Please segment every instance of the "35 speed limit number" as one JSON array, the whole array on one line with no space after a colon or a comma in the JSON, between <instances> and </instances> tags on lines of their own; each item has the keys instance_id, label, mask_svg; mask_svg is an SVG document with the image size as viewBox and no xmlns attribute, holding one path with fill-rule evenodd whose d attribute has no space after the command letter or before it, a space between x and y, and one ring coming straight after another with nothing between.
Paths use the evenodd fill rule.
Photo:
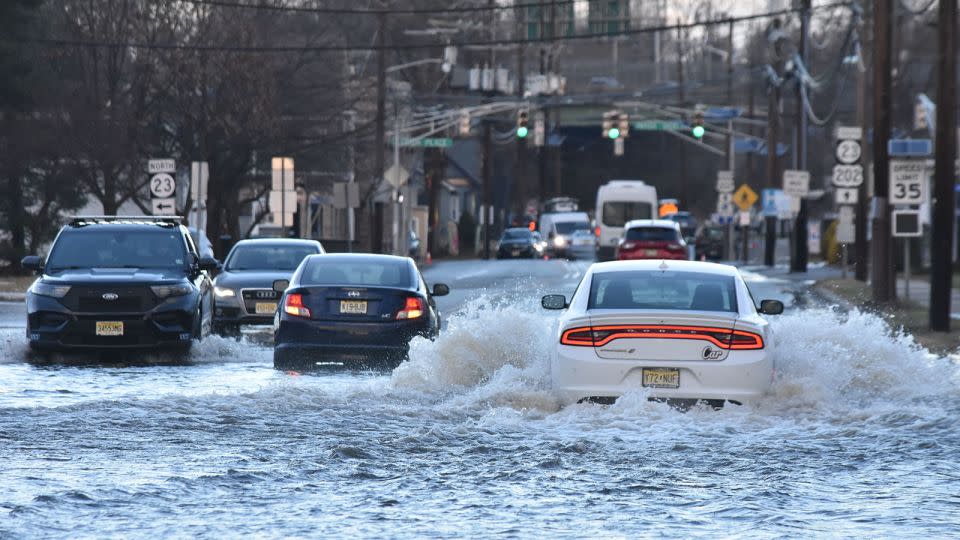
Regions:
<instances>
[{"instance_id":1,"label":"35 speed limit number","mask_svg":"<svg viewBox=\"0 0 960 540\"><path fill-rule=\"evenodd\" d=\"M923 161L915 160L891 160L890 165L889 203L893 205L918 205L924 202L924 187L926 168Z\"/></svg>"}]
</instances>

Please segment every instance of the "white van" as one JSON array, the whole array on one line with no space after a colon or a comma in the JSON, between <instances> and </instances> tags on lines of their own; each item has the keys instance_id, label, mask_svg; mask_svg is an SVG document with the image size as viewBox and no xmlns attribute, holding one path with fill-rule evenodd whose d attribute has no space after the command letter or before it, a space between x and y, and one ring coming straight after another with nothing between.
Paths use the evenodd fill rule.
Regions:
<instances>
[{"instance_id":1,"label":"white van","mask_svg":"<svg viewBox=\"0 0 960 540\"><path fill-rule=\"evenodd\" d=\"M547 253L555 257L574 258L573 234L579 230L590 230L589 216L584 212L555 212L541 214L538 224L538 229L547 241Z\"/></svg>"},{"instance_id":2,"label":"white van","mask_svg":"<svg viewBox=\"0 0 960 540\"><path fill-rule=\"evenodd\" d=\"M601 186L597 191L596 213L597 261L612 261L617 246L624 233L624 225L631 220L654 218L658 207L658 201L656 189L642 181L636 180L612 180Z\"/></svg>"}]
</instances>

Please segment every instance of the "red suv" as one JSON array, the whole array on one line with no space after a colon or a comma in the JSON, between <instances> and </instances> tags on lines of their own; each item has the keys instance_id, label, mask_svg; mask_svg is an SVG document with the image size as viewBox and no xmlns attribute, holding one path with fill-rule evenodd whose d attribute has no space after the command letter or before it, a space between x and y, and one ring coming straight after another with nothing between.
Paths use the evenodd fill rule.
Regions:
<instances>
[{"instance_id":1,"label":"red suv","mask_svg":"<svg viewBox=\"0 0 960 540\"><path fill-rule=\"evenodd\" d=\"M682 237L679 224L671 220L635 220L627 223L625 227L625 233L618 246L616 256L617 260L656 259L686 260L689 258L687 245Z\"/></svg>"}]
</instances>

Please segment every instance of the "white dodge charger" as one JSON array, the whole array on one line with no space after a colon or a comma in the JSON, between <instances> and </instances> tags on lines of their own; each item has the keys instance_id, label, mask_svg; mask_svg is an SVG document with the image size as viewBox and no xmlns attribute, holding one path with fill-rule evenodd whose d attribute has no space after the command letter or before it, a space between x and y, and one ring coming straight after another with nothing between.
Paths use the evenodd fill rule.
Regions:
<instances>
[{"instance_id":1,"label":"white dodge charger","mask_svg":"<svg viewBox=\"0 0 960 540\"><path fill-rule=\"evenodd\" d=\"M764 394L772 382L774 367L770 344L772 336L767 322L760 315L781 314L784 305L776 300L764 300L758 309L738 270L734 266L694 261L639 260L596 263L589 268L569 303L563 295L545 295L541 301L545 309L567 310L560 318L552 362L553 387L565 403L588 401L611 402L630 390L647 389L649 398L687 404L703 401L717 408L727 402L741 404Z\"/></svg>"}]
</instances>

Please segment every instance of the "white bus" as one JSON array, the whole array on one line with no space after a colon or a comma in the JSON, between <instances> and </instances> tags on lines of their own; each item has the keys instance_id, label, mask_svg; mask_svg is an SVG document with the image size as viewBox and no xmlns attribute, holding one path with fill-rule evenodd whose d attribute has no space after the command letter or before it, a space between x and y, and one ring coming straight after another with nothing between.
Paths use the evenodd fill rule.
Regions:
<instances>
[{"instance_id":1,"label":"white bus","mask_svg":"<svg viewBox=\"0 0 960 540\"><path fill-rule=\"evenodd\" d=\"M651 219L655 217L658 206L658 199L656 189L642 181L636 180L612 180L598 188L595 215L595 230L597 245L597 261L612 260L619 241L623 235L625 223L638 219Z\"/></svg>"}]
</instances>

